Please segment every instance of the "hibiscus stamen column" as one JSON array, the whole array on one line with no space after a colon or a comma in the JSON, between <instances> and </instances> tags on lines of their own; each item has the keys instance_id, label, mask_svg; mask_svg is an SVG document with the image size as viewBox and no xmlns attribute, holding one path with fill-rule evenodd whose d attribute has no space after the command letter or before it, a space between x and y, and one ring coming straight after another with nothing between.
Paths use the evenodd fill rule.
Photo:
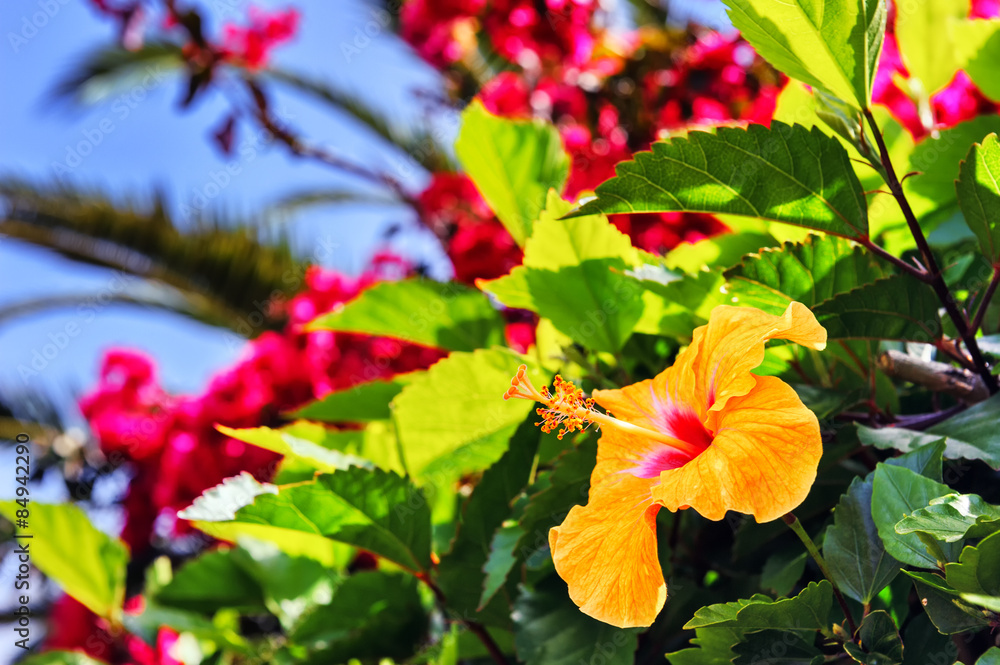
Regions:
<instances>
[{"instance_id":1,"label":"hibiscus stamen column","mask_svg":"<svg viewBox=\"0 0 1000 665\"><path fill-rule=\"evenodd\" d=\"M592 423L645 437L667 445L693 457L702 452L703 448L664 433L624 421L596 410L594 400L588 397L572 383L557 375L554 380L554 394L545 386L540 391L534 387L527 375L527 367L522 364L511 381L511 386L504 395L504 399L519 398L541 403L546 408L537 408L536 413L544 419L539 425L545 433L561 428L557 435L560 440L566 433L585 430Z\"/></svg>"},{"instance_id":2,"label":"hibiscus stamen column","mask_svg":"<svg viewBox=\"0 0 1000 665\"><path fill-rule=\"evenodd\" d=\"M835 596L847 620L851 633L852 640L858 630L850 610L829 569L816 544L804 529L796 516L792 513L787 513L781 518L803 543L807 551L817 564L825 578L830 582Z\"/></svg>"}]
</instances>

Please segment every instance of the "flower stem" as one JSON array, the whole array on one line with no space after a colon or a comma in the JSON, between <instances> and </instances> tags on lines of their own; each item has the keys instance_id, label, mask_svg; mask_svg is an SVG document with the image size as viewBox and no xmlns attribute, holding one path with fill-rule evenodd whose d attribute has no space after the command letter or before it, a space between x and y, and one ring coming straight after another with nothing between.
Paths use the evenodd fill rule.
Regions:
<instances>
[{"instance_id":1,"label":"flower stem","mask_svg":"<svg viewBox=\"0 0 1000 665\"><path fill-rule=\"evenodd\" d=\"M478 622L462 617L457 619L481 641L493 661L498 665L508 665L508 662L502 651L484 626ZM436 599L443 607L447 608L447 600L441 588L425 573L420 573L415 576L430 588Z\"/></svg>"},{"instance_id":2,"label":"flower stem","mask_svg":"<svg viewBox=\"0 0 1000 665\"><path fill-rule=\"evenodd\" d=\"M844 614L849 626L852 638L857 633L857 627L846 601L836 584L825 561L815 543L804 529L796 516L789 512L781 518L803 543L807 551L815 561L826 579L830 582L835 596Z\"/></svg>"},{"instance_id":3,"label":"flower stem","mask_svg":"<svg viewBox=\"0 0 1000 665\"><path fill-rule=\"evenodd\" d=\"M976 330L970 326L968 321L959 309L946 284L921 227L906 197L892 164L883 136L871 111L866 109L864 113L880 152L881 161L885 171L886 184L899 205L926 267L927 276L925 280L933 289L952 321L967 349L976 369L990 393L994 394L998 392L998 385L979 349L975 336Z\"/></svg>"}]
</instances>

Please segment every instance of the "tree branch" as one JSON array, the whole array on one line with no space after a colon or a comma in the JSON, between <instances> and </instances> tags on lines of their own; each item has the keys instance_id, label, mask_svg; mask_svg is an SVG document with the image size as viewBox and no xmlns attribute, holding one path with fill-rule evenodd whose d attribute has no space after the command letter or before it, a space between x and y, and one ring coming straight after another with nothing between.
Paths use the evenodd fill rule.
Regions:
<instances>
[{"instance_id":1,"label":"tree branch","mask_svg":"<svg viewBox=\"0 0 1000 665\"><path fill-rule=\"evenodd\" d=\"M880 152L881 160L886 172L886 182L900 207L926 266L926 270L929 274L929 282L951 319L967 348L978 373L991 394L996 393L998 389L996 377L992 375L975 339L975 331L958 308L943 278L932 251L907 199L893 167L884 139L870 110L865 110L864 114L872 131Z\"/></svg>"}]
</instances>

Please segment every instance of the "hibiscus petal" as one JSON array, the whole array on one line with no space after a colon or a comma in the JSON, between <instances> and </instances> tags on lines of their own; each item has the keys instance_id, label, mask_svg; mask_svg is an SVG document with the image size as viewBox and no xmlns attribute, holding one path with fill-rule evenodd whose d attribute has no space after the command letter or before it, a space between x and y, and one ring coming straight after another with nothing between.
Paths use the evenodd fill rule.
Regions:
<instances>
[{"instance_id":1,"label":"hibiscus petal","mask_svg":"<svg viewBox=\"0 0 1000 665\"><path fill-rule=\"evenodd\" d=\"M756 384L747 394L730 398L716 420L718 427L712 444L707 450L683 467L662 472L652 491L654 499L673 511L689 506L708 519L721 520L728 509L752 515L760 522L773 520L794 509L805 499L815 479L822 446L818 422L814 414L804 406L792 388L777 378L748 375Z\"/></svg>"},{"instance_id":2,"label":"hibiscus petal","mask_svg":"<svg viewBox=\"0 0 1000 665\"><path fill-rule=\"evenodd\" d=\"M588 505L574 507L561 525L550 530L549 540L556 571L568 585L570 597L584 613L603 622L624 628L651 625L666 600L666 586L657 556L655 516L660 507L652 503L649 490L652 481L638 478L627 473L612 473L604 475L604 481L592 487Z\"/></svg>"},{"instance_id":3,"label":"hibiscus petal","mask_svg":"<svg viewBox=\"0 0 1000 665\"><path fill-rule=\"evenodd\" d=\"M750 371L762 363L764 356L764 343L771 339L784 339L818 350L825 349L827 333L807 307L799 302L791 302L781 316L772 315L755 308L722 306L713 309L708 324L694 330L692 344L679 355L674 365L677 377L684 382L693 382L698 397L693 407L714 411L722 411L728 399L747 394L756 385Z\"/></svg>"}]
</instances>

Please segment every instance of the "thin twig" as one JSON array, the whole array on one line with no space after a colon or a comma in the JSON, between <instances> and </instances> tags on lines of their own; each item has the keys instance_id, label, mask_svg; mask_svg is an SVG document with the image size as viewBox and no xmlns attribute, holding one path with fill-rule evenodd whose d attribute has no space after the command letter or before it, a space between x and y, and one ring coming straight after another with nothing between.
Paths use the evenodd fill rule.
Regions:
<instances>
[{"instance_id":1,"label":"thin twig","mask_svg":"<svg viewBox=\"0 0 1000 665\"><path fill-rule=\"evenodd\" d=\"M509 665L507 660L502 651L484 626L478 622L463 618L458 619L464 625L481 641L494 662L498 665ZM445 595L441 589L432 581L427 573L418 573L416 577L430 588L438 602L443 606L447 607L447 600Z\"/></svg>"},{"instance_id":2,"label":"thin twig","mask_svg":"<svg viewBox=\"0 0 1000 665\"><path fill-rule=\"evenodd\" d=\"M849 626L852 640L857 631L857 627L855 623L849 607L835 582L825 561L814 542L802 526L799 520L793 513L789 512L781 518L799 538L817 564L825 578L830 582L835 596L844 614Z\"/></svg>"},{"instance_id":3,"label":"thin twig","mask_svg":"<svg viewBox=\"0 0 1000 665\"><path fill-rule=\"evenodd\" d=\"M881 160L886 172L886 182L901 208L911 233L926 264L926 269L930 276L929 282L955 326L967 348L976 368L991 394L998 392L997 380L991 373L977 343L974 330L970 329L969 323L959 310L943 278L932 251L907 199L893 167L885 142L875 119L870 110L865 110L864 114L872 131L880 152Z\"/></svg>"},{"instance_id":4,"label":"thin twig","mask_svg":"<svg viewBox=\"0 0 1000 665\"><path fill-rule=\"evenodd\" d=\"M877 256L891 263L904 272L923 282L930 283L931 277L927 272L916 267L891 254L873 242L867 236L855 241Z\"/></svg>"}]
</instances>

